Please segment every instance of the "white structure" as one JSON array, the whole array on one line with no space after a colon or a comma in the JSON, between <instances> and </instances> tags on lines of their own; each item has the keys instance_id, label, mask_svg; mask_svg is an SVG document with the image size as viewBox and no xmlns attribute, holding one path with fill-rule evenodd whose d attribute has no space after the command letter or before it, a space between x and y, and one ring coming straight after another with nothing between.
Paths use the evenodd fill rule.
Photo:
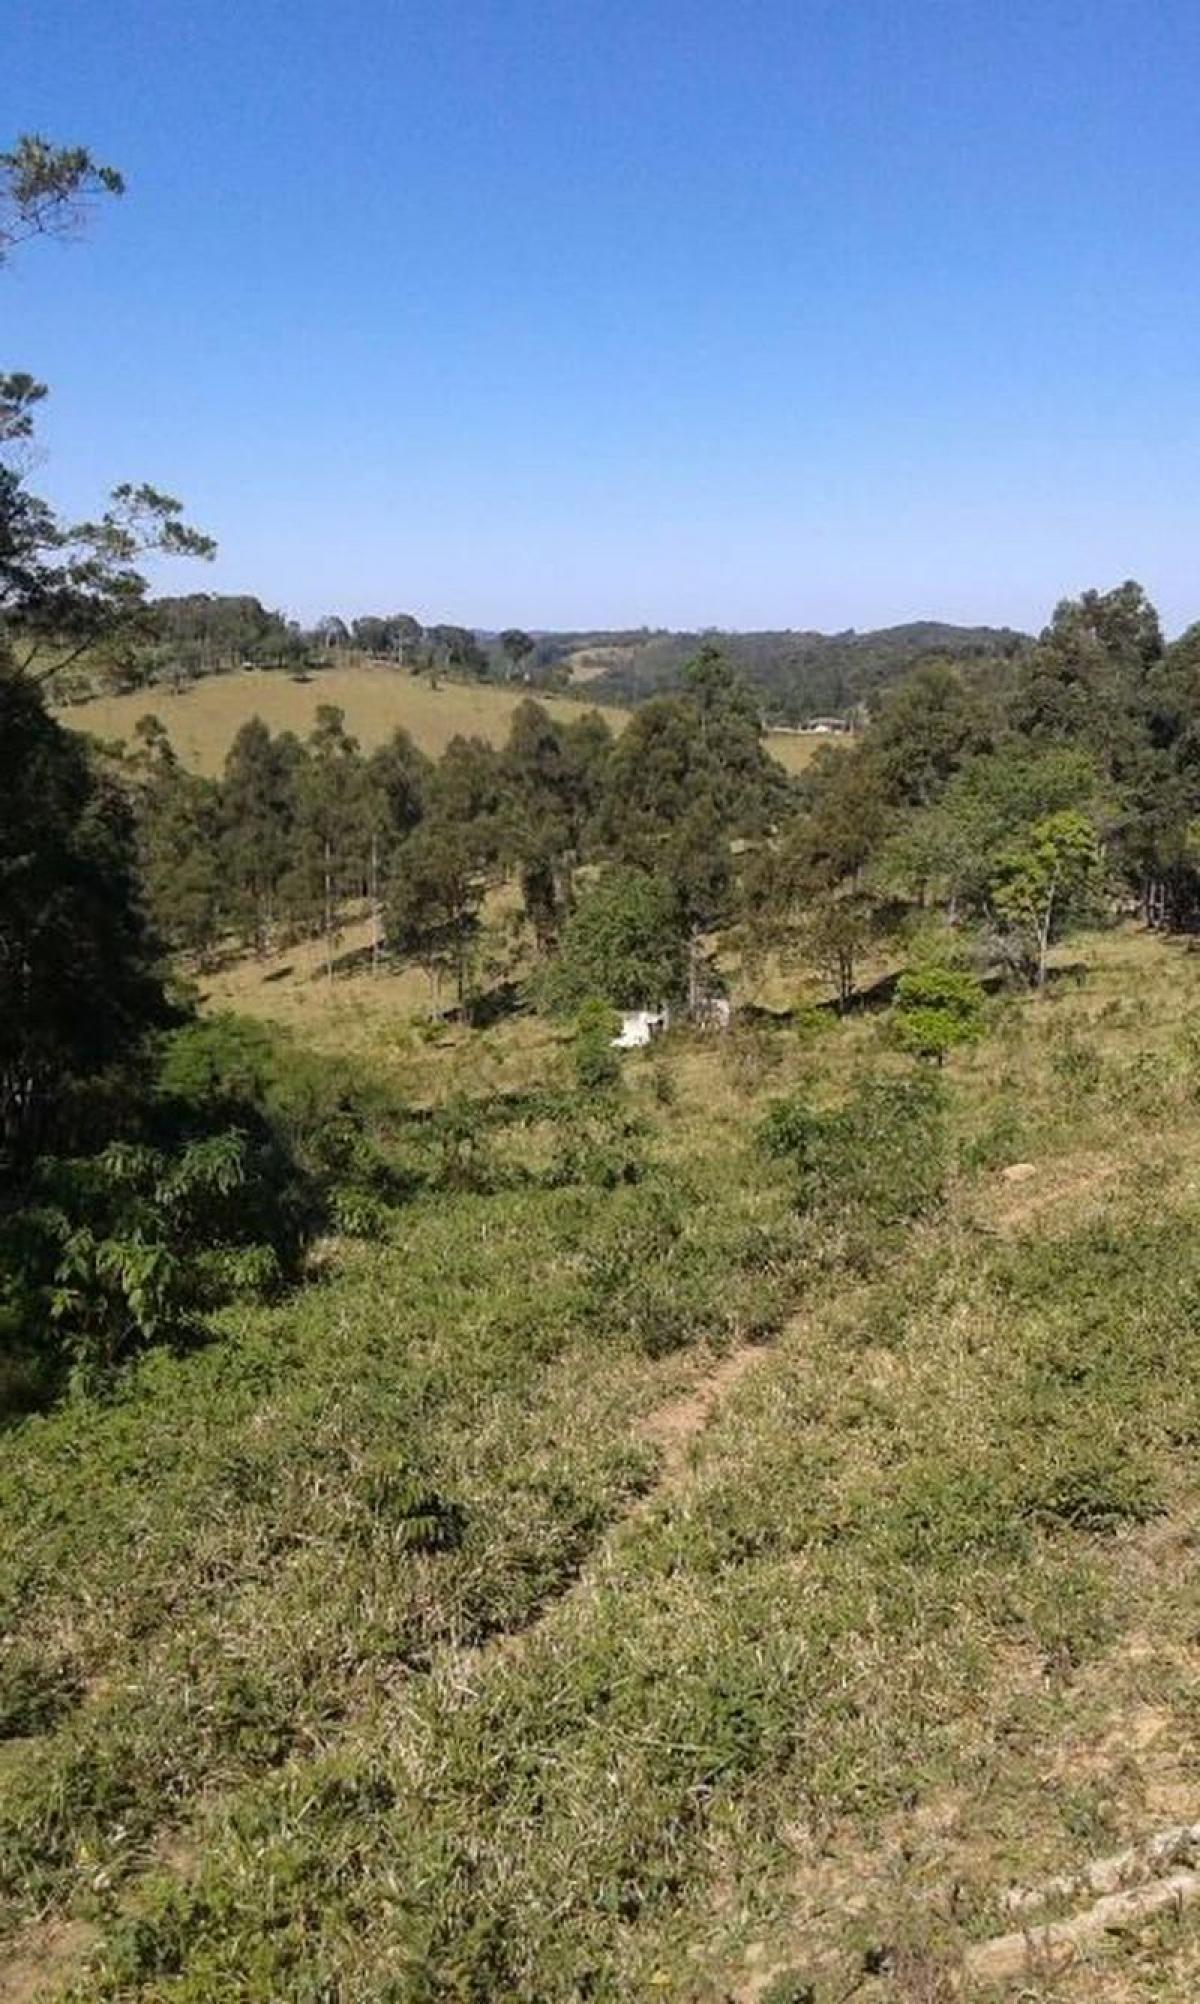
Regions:
<instances>
[{"instance_id":1,"label":"white structure","mask_svg":"<svg viewBox=\"0 0 1200 2004\"><path fill-rule=\"evenodd\" d=\"M623 1012L620 1032L612 1041L614 1048L632 1049L646 1046L668 1029L670 1020L669 1011L665 1005L653 1010L643 1009Z\"/></svg>"},{"instance_id":2,"label":"white structure","mask_svg":"<svg viewBox=\"0 0 1200 2004\"><path fill-rule=\"evenodd\" d=\"M732 1007L728 998L721 995L713 995L698 1002L693 1012L693 1020L701 1030L725 1032L730 1029L732 1020Z\"/></svg>"}]
</instances>

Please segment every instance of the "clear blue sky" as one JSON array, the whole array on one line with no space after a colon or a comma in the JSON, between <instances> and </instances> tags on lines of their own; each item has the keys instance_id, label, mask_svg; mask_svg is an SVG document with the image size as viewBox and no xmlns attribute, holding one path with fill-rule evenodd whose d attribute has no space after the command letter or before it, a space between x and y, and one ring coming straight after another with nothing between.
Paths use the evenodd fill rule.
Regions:
<instances>
[{"instance_id":1,"label":"clear blue sky","mask_svg":"<svg viewBox=\"0 0 1200 2004\"><path fill-rule=\"evenodd\" d=\"M178 570L176 585L250 590L301 615L389 608L468 623L866 626L919 615L1040 625L1058 594L1138 575L1173 629L1200 615L1200 7L1190 0L498 0L6 0L1 129L82 141L126 171L129 195L98 214L83 245L32 247L2 277L0 358L53 384L39 483L66 507L89 507L115 478L147 477L180 494L222 546L213 571Z\"/></svg>"}]
</instances>

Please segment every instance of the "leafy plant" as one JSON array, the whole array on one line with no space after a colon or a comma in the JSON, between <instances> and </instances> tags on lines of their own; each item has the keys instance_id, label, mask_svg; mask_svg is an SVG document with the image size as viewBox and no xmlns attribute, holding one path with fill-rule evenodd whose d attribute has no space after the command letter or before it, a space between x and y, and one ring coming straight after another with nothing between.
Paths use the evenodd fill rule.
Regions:
<instances>
[{"instance_id":1,"label":"leafy plant","mask_svg":"<svg viewBox=\"0 0 1200 2004\"><path fill-rule=\"evenodd\" d=\"M906 971L897 985L894 1007L894 1026L897 1042L916 1057L942 1065L949 1051L977 1041L984 1033L984 992L977 978L966 970L933 964Z\"/></svg>"},{"instance_id":2,"label":"leafy plant","mask_svg":"<svg viewBox=\"0 0 1200 2004\"><path fill-rule=\"evenodd\" d=\"M760 1144L769 1156L787 1163L793 1173L800 1207L820 1214L852 1205L884 1225L900 1222L928 1212L941 1198L948 1162L944 1096L937 1081L928 1077L903 1080L869 1078L845 1104L832 1111L816 1111L800 1097L775 1102L758 1128Z\"/></svg>"}]
</instances>

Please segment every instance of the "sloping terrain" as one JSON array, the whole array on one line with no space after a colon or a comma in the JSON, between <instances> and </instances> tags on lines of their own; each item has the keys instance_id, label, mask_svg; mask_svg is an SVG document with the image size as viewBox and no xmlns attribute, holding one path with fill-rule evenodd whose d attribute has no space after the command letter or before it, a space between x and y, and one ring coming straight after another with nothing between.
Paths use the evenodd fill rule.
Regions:
<instances>
[{"instance_id":1,"label":"sloping terrain","mask_svg":"<svg viewBox=\"0 0 1200 2004\"><path fill-rule=\"evenodd\" d=\"M404 727L427 755L439 756L453 736L476 736L495 744L503 743L524 691L449 680L433 689L427 680L394 669L362 664L323 670L300 682L282 671L249 671L204 677L176 693L164 686L70 705L60 712L63 723L104 740L129 742L139 719L148 714L161 720L181 761L190 769L209 775L218 774L237 730L252 716L260 716L273 731L290 730L303 737L312 729L319 704L341 706L348 729L368 752L378 746L398 727ZM782 730L768 735L769 750L788 771L802 771L822 737ZM576 721L586 712L584 702L538 693L536 697L560 723ZM622 730L629 714L597 688L595 700L614 732Z\"/></svg>"},{"instance_id":2,"label":"sloping terrain","mask_svg":"<svg viewBox=\"0 0 1200 2004\"><path fill-rule=\"evenodd\" d=\"M1088 1868L1200 1815L1195 1725L1200 1517L1200 1098L1193 965L1177 947L1119 934L1093 943L1086 982L999 1005L988 1042L949 1069L952 1156L944 1201L907 1225L857 1204L819 1224L796 1210L790 1174L757 1154L753 1120L782 1091L840 1098L864 1070L902 1071L870 1016L809 1035L759 1027L634 1058L627 1073L638 1181L612 1183L611 1136L589 1161L576 1133L499 1128L470 1188L420 1196L378 1243L324 1248L319 1279L279 1307L227 1314L207 1348L146 1359L117 1403L68 1406L0 1441L5 1734L0 1853L10 1939L7 1994L187 2004L277 2000L792 2000L997 1998L1183 2002L1194 1996L1200 1937L1193 1909L1175 1906L1079 1940L1068 1967L988 1963L984 1943L1089 1906ZM498 1032L408 1054L417 1097L558 1066L557 1046ZM1196 1863L1185 1841L1150 1877Z\"/></svg>"},{"instance_id":3,"label":"sloping terrain","mask_svg":"<svg viewBox=\"0 0 1200 2004\"><path fill-rule=\"evenodd\" d=\"M260 716L273 732L287 729L303 737L312 729L318 706L329 703L343 708L348 729L368 752L380 744L398 727L404 727L429 756L439 756L454 735L477 736L494 743L502 742L523 692L474 683L444 681L434 689L426 678L368 663L324 669L300 681L282 671L246 671L202 678L177 693L162 687L70 705L61 713L64 723L104 739L128 741L139 718L150 713L161 720L181 761L191 769L210 775L218 774L237 729L252 716ZM578 702L548 697L545 706L560 720L569 722L584 714ZM621 729L626 713L610 707L604 711L613 729Z\"/></svg>"}]
</instances>

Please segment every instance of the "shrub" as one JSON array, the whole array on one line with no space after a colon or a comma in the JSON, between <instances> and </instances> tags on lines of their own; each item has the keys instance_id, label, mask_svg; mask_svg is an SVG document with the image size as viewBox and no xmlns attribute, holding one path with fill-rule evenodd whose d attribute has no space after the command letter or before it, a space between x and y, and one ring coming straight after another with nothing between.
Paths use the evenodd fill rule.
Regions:
<instances>
[{"instance_id":1,"label":"shrub","mask_svg":"<svg viewBox=\"0 0 1200 2004\"><path fill-rule=\"evenodd\" d=\"M948 1051L978 1040L984 1034L984 991L976 976L965 970L942 965L929 965L904 973L897 986L893 1014L895 1037L902 1047L920 1059L931 1060L941 1067Z\"/></svg>"},{"instance_id":2,"label":"shrub","mask_svg":"<svg viewBox=\"0 0 1200 2004\"><path fill-rule=\"evenodd\" d=\"M880 1223L902 1222L928 1211L941 1198L948 1162L944 1096L937 1081L930 1078L869 1079L848 1102L836 1110L819 1113L799 1098L778 1101L769 1110L759 1130L760 1145L771 1158L787 1162L794 1173L800 1207L816 1212L855 1206Z\"/></svg>"},{"instance_id":3,"label":"shrub","mask_svg":"<svg viewBox=\"0 0 1200 2004\"><path fill-rule=\"evenodd\" d=\"M616 1014L609 1004L598 998L591 998L582 1004L577 1014L574 1044L572 1054L577 1083L583 1092L596 1093L611 1089L620 1078L620 1061L612 1043L619 1027Z\"/></svg>"}]
</instances>

